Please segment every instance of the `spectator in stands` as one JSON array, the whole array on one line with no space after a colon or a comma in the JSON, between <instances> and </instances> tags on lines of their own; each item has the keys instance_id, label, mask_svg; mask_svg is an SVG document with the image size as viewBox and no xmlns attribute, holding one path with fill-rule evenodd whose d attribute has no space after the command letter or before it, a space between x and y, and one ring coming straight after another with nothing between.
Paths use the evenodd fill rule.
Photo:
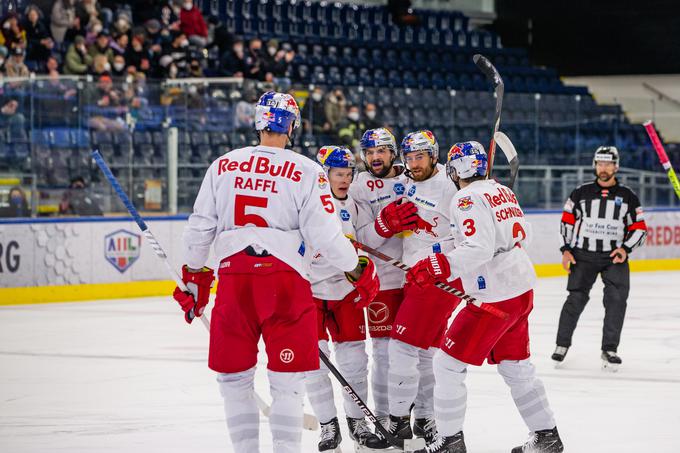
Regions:
<instances>
[{"instance_id":1,"label":"spectator in stands","mask_svg":"<svg viewBox=\"0 0 680 453\"><path fill-rule=\"evenodd\" d=\"M348 107L348 112L345 120L339 124L338 138L341 143L356 150L363 133L367 128L365 124L360 117L360 110L358 106L354 105Z\"/></svg>"},{"instance_id":2,"label":"spectator in stands","mask_svg":"<svg viewBox=\"0 0 680 453\"><path fill-rule=\"evenodd\" d=\"M88 124L90 128L98 130L120 131L125 129L126 125L125 120L125 114L127 111L125 104L125 99L122 93L114 88L112 78L105 74L100 76L96 87L90 87L84 95L86 104L93 105L102 108L101 114L90 116Z\"/></svg>"},{"instance_id":3,"label":"spectator in stands","mask_svg":"<svg viewBox=\"0 0 680 453\"><path fill-rule=\"evenodd\" d=\"M367 129L373 129L383 127L384 123L380 121L377 115L377 108L375 104L371 103L366 103L364 110L364 122Z\"/></svg>"},{"instance_id":4,"label":"spectator in stands","mask_svg":"<svg viewBox=\"0 0 680 453\"><path fill-rule=\"evenodd\" d=\"M7 49L3 46L0 46L0 75L4 75L5 73L5 65L8 53Z\"/></svg>"},{"instance_id":5,"label":"spectator in stands","mask_svg":"<svg viewBox=\"0 0 680 453\"><path fill-rule=\"evenodd\" d=\"M23 47L16 47L11 51L11 55L9 59L5 64L5 72L8 77L27 77L31 74L24 62L25 53Z\"/></svg>"},{"instance_id":6,"label":"spectator in stands","mask_svg":"<svg viewBox=\"0 0 680 453\"><path fill-rule=\"evenodd\" d=\"M195 7L192 0L183 0L182 9L180 15L180 30L188 37L189 41L200 47L205 47L207 43L208 31L205 21L199 8Z\"/></svg>"},{"instance_id":7,"label":"spectator in stands","mask_svg":"<svg viewBox=\"0 0 680 453\"><path fill-rule=\"evenodd\" d=\"M215 25L213 32L213 45L217 46L218 50L218 55L222 56L231 49L234 41L233 37L224 23L218 21Z\"/></svg>"},{"instance_id":8,"label":"spectator in stands","mask_svg":"<svg viewBox=\"0 0 680 453\"><path fill-rule=\"evenodd\" d=\"M202 68L200 60L197 58L192 58L190 62L189 67L188 77L193 77L197 78L204 77L203 68Z\"/></svg>"},{"instance_id":9,"label":"spectator in stands","mask_svg":"<svg viewBox=\"0 0 680 453\"><path fill-rule=\"evenodd\" d=\"M89 216L102 216L103 212L96 197L87 189L86 183L83 177L77 176L71 180L69 187L64 193L61 201L59 205L59 214L64 215Z\"/></svg>"},{"instance_id":10,"label":"spectator in stands","mask_svg":"<svg viewBox=\"0 0 680 453\"><path fill-rule=\"evenodd\" d=\"M88 49L88 53L93 60L93 61L100 55L106 58L109 63L113 62L114 53L112 48L109 46L110 36L107 31L103 30L97 36L96 40Z\"/></svg>"},{"instance_id":11,"label":"spectator in stands","mask_svg":"<svg viewBox=\"0 0 680 453\"><path fill-rule=\"evenodd\" d=\"M17 15L12 12L5 16L5 17L2 21L2 25L0 29L0 46L6 47L10 52L16 48L25 48L27 43L26 38L26 33L20 23Z\"/></svg>"},{"instance_id":12,"label":"spectator in stands","mask_svg":"<svg viewBox=\"0 0 680 453\"><path fill-rule=\"evenodd\" d=\"M323 97L324 93L321 87L316 86L314 89L310 97L304 105L301 114L304 130L314 135L328 135L331 131L331 125L327 120L324 106Z\"/></svg>"},{"instance_id":13,"label":"spectator in stands","mask_svg":"<svg viewBox=\"0 0 680 453\"><path fill-rule=\"evenodd\" d=\"M26 18L22 24L26 32L27 48L27 53L26 58L27 62L31 62L32 67L40 69L42 73L43 63L46 62L54 46L54 42L51 38L47 27L43 21L42 13L36 5L29 5L26 10Z\"/></svg>"},{"instance_id":14,"label":"spectator in stands","mask_svg":"<svg viewBox=\"0 0 680 453\"><path fill-rule=\"evenodd\" d=\"M31 210L24 192L20 187L16 186L10 189L8 196L8 205L6 206L0 207L0 217L6 218L15 217L30 217L31 213Z\"/></svg>"},{"instance_id":15,"label":"spectator in stands","mask_svg":"<svg viewBox=\"0 0 680 453\"><path fill-rule=\"evenodd\" d=\"M127 34L130 30L132 25L132 20L125 11L119 12L114 23L113 22L112 31L116 34Z\"/></svg>"},{"instance_id":16,"label":"spectator in stands","mask_svg":"<svg viewBox=\"0 0 680 453\"><path fill-rule=\"evenodd\" d=\"M224 75L238 77L243 77L247 70L244 47L244 41L240 39L236 39L232 45L231 49L221 56L221 63L220 61L221 70Z\"/></svg>"},{"instance_id":17,"label":"spectator in stands","mask_svg":"<svg viewBox=\"0 0 680 453\"><path fill-rule=\"evenodd\" d=\"M264 56L262 52L262 41L258 38L254 38L250 41L248 51L245 57L245 61L247 69L244 77L259 80L264 80L264 76L265 74L263 70L264 60Z\"/></svg>"},{"instance_id":18,"label":"spectator in stands","mask_svg":"<svg viewBox=\"0 0 680 453\"><path fill-rule=\"evenodd\" d=\"M326 98L324 107L327 121L330 123L332 130L336 130L339 124L346 116L346 99L341 88L337 87L328 94Z\"/></svg>"},{"instance_id":19,"label":"spectator in stands","mask_svg":"<svg viewBox=\"0 0 680 453\"><path fill-rule=\"evenodd\" d=\"M120 54L114 56L114 60L112 65L111 72L112 77L119 79L124 79L128 73L124 56Z\"/></svg>"},{"instance_id":20,"label":"spectator in stands","mask_svg":"<svg viewBox=\"0 0 680 453\"><path fill-rule=\"evenodd\" d=\"M82 29L86 29L91 21L95 22L102 23L101 17L101 9L96 0L79 0L75 5L75 14L78 19Z\"/></svg>"},{"instance_id":21,"label":"spectator in stands","mask_svg":"<svg viewBox=\"0 0 680 453\"><path fill-rule=\"evenodd\" d=\"M128 48L129 42L129 38L127 33L121 33L119 32L109 44L109 46L113 51L115 55L125 55Z\"/></svg>"},{"instance_id":22,"label":"spectator in stands","mask_svg":"<svg viewBox=\"0 0 680 453\"><path fill-rule=\"evenodd\" d=\"M68 75L83 75L87 73L93 62L93 58L89 55L85 46L85 38L82 36L76 36L75 40L69 47L64 60L64 73Z\"/></svg>"},{"instance_id":23,"label":"spectator in stands","mask_svg":"<svg viewBox=\"0 0 680 453\"><path fill-rule=\"evenodd\" d=\"M134 30L132 38L125 55L125 59L129 67L133 67L135 71L144 72L145 73L151 69L151 59L152 55L147 45L144 30Z\"/></svg>"},{"instance_id":24,"label":"spectator in stands","mask_svg":"<svg viewBox=\"0 0 680 453\"><path fill-rule=\"evenodd\" d=\"M57 44L60 45L64 42L65 36L69 29L80 29L80 20L75 13L75 0L56 0L52 8L51 15L51 24L50 26L52 37Z\"/></svg>"},{"instance_id":25,"label":"spectator in stands","mask_svg":"<svg viewBox=\"0 0 680 453\"><path fill-rule=\"evenodd\" d=\"M160 65L164 70L164 76L172 78L185 77L187 73L187 49L189 45L189 42L186 36L183 32L176 32L172 41L169 45L164 46L162 55L159 61Z\"/></svg>"},{"instance_id":26,"label":"spectator in stands","mask_svg":"<svg viewBox=\"0 0 680 453\"><path fill-rule=\"evenodd\" d=\"M68 124L77 124L78 110L74 110L77 92L75 81L60 79L59 69L59 65L55 57L50 56L47 61L46 66L48 73L48 79L41 89L41 95L35 98L36 105L35 109L41 113L34 116L34 127L45 127Z\"/></svg>"},{"instance_id":27,"label":"spectator in stands","mask_svg":"<svg viewBox=\"0 0 680 453\"><path fill-rule=\"evenodd\" d=\"M0 130L5 132L10 138L15 137L20 137L24 136L26 119L23 114L18 111L19 107L19 103L17 99L11 98L4 98L0 103L1 107L0 108Z\"/></svg>"}]
</instances>

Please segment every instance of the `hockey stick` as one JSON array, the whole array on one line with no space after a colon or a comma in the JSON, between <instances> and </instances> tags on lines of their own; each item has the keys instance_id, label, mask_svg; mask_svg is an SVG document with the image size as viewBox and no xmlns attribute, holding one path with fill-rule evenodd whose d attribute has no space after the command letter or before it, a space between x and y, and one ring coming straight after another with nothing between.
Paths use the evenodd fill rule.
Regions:
<instances>
[{"instance_id":1,"label":"hockey stick","mask_svg":"<svg viewBox=\"0 0 680 453\"><path fill-rule=\"evenodd\" d=\"M442 290L455 296L463 300L468 304L472 304L494 316L505 320L509 318L508 314L494 307L490 304L480 302L465 293L444 283L438 282L434 285ZM412 268L401 261L388 256L379 251L368 246L353 239L350 239L354 246L372 255L381 260L386 262L407 272Z\"/></svg>"},{"instance_id":2,"label":"hockey stick","mask_svg":"<svg viewBox=\"0 0 680 453\"><path fill-rule=\"evenodd\" d=\"M500 131L498 131L494 134L494 138L498 146L504 154L510 165L510 178L508 182L508 187L512 190L519 170L519 162L518 155L513 143L510 140L507 135Z\"/></svg>"},{"instance_id":3,"label":"hockey stick","mask_svg":"<svg viewBox=\"0 0 680 453\"><path fill-rule=\"evenodd\" d=\"M496 104L493 123L493 131L490 142L488 152L488 159L487 178L491 177L495 154L496 140L495 135L499 129L501 112L504 93L504 83L498 71L487 58L480 54L473 55L473 61L477 66L485 75L490 82L492 83L496 97Z\"/></svg>"},{"instance_id":4,"label":"hockey stick","mask_svg":"<svg viewBox=\"0 0 680 453\"><path fill-rule=\"evenodd\" d=\"M172 267L164 250L140 215L104 160L101 154L98 150L93 150L91 156L102 171L116 193L127 209L130 214L141 230L157 256L163 261L170 275L180 289L185 292L190 292L176 270ZM318 426L317 418L310 414L304 414L303 423L303 427L308 430L316 430ZM270 406L254 391L256 402L261 412L268 417L270 410ZM203 314L200 318L208 332L210 332L210 322L207 315ZM190 314L192 320L194 318L193 309Z\"/></svg>"},{"instance_id":5,"label":"hockey stick","mask_svg":"<svg viewBox=\"0 0 680 453\"><path fill-rule=\"evenodd\" d=\"M411 439L402 439L398 438L385 429L365 403L330 360L323 351L319 347L319 354L320 358L342 386L345 391L352 399L367 417L369 421L375 425L376 429L392 446L400 448L406 452L410 452L425 448L425 440L421 438Z\"/></svg>"},{"instance_id":6,"label":"hockey stick","mask_svg":"<svg viewBox=\"0 0 680 453\"><path fill-rule=\"evenodd\" d=\"M644 123L643 124L659 158L662 165L665 170L677 196L680 198L680 182L672 166L654 126L653 122L651 120Z\"/></svg>"}]
</instances>

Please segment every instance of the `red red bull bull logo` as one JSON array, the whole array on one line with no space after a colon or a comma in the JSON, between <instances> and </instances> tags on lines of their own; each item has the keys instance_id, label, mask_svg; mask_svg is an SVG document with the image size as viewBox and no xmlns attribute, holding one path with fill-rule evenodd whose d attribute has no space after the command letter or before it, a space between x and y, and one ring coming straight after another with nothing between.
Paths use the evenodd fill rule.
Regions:
<instances>
[{"instance_id":1,"label":"red red bull bull logo","mask_svg":"<svg viewBox=\"0 0 680 453\"><path fill-rule=\"evenodd\" d=\"M450 161L456 158L462 157L465 155L462 148L456 144L451 147L448 153L447 160Z\"/></svg>"},{"instance_id":2,"label":"red red bull bull logo","mask_svg":"<svg viewBox=\"0 0 680 453\"><path fill-rule=\"evenodd\" d=\"M275 120L275 115L273 112L269 111L263 113L263 119L268 122L274 122Z\"/></svg>"},{"instance_id":3,"label":"red red bull bull logo","mask_svg":"<svg viewBox=\"0 0 680 453\"><path fill-rule=\"evenodd\" d=\"M433 218L432 221L434 223L430 223L424 219L417 215L416 227L412 230L415 234L419 234L421 231L434 237L438 237L437 233L433 230L438 226L438 216Z\"/></svg>"},{"instance_id":4,"label":"red red bull bull logo","mask_svg":"<svg viewBox=\"0 0 680 453\"><path fill-rule=\"evenodd\" d=\"M325 174L326 173L319 173L318 176L318 184L319 188L325 188L328 184L329 181L328 180Z\"/></svg>"},{"instance_id":5,"label":"red red bull bull logo","mask_svg":"<svg viewBox=\"0 0 680 453\"><path fill-rule=\"evenodd\" d=\"M435 143L435 139L434 135L431 131L427 130L423 130L425 131L422 131L422 134L429 142L433 144Z\"/></svg>"}]
</instances>

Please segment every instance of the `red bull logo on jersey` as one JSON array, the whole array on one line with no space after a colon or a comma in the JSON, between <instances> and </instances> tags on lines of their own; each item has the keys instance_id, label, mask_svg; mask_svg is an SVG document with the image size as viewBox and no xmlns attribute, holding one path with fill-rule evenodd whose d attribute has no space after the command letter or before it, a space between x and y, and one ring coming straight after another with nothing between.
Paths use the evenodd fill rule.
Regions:
<instances>
[{"instance_id":1,"label":"red bull logo on jersey","mask_svg":"<svg viewBox=\"0 0 680 453\"><path fill-rule=\"evenodd\" d=\"M462 211L468 211L473 207L474 203L471 198L471 196L466 196L468 197L463 197L459 199L457 207Z\"/></svg>"},{"instance_id":2,"label":"red bull logo on jersey","mask_svg":"<svg viewBox=\"0 0 680 453\"><path fill-rule=\"evenodd\" d=\"M329 182L327 177L325 173L319 173L318 176L318 184L319 188L323 189L326 188Z\"/></svg>"},{"instance_id":3,"label":"red bull logo on jersey","mask_svg":"<svg viewBox=\"0 0 680 453\"><path fill-rule=\"evenodd\" d=\"M119 230L105 236L105 257L120 273L124 273L140 256L140 251L141 239L140 235L135 234L126 230Z\"/></svg>"},{"instance_id":4,"label":"red bull logo on jersey","mask_svg":"<svg viewBox=\"0 0 680 453\"><path fill-rule=\"evenodd\" d=\"M433 223L430 223L419 216L417 216L416 228L412 231L416 234L423 232L430 235L434 237L438 237L437 233L433 230L438 226L438 216L432 219Z\"/></svg>"}]
</instances>

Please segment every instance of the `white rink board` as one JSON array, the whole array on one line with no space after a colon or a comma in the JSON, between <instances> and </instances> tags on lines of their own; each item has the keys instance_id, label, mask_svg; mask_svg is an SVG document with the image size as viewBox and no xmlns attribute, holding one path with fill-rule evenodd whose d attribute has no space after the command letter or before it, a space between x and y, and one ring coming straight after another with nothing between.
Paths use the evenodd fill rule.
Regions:
<instances>
[{"instance_id":1,"label":"white rink board","mask_svg":"<svg viewBox=\"0 0 680 453\"><path fill-rule=\"evenodd\" d=\"M0 307L0 452L17 453L140 453L234 453L228 438L217 383L206 363L208 335L200 322L187 327L176 304L167 297L94 302ZM531 322L533 360L544 382L568 453L678 453L680 445L677 429L680 424L680 308L678 295L680 272L633 273L629 308L619 351L625 363L617 375L600 371L599 347L602 324L601 285L598 281L579 325L564 369L555 370L550 362L559 311L566 294L564 278L539 279ZM492 366L471 369L468 376L469 406L465 428L468 450L472 453L505 453L525 439L527 430L515 410L507 388ZM256 387L268 399L264 357L261 352ZM261 419L262 452L271 452L271 439L266 419ZM304 453L316 451L317 433L304 432ZM335 399L342 416L340 388L335 385ZM345 453L352 451L347 441L342 445ZM348 438L343 422L343 438Z\"/></svg>"},{"instance_id":2,"label":"white rink board","mask_svg":"<svg viewBox=\"0 0 680 453\"><path fill-rule=\"evenodd\" d=\"M136 224L131 221L93 221L66 220L32 223L0 224L0 242L4 256L0 256L0 287L37 286L89 283L113 283L152 280L169 280L167 272L144 239ZM652 239L643 247L633 253L634 260L672 258L680 258L680 210L660 210L646 213ZM533 227L534 239L527 248L535 264L560 263L559 212L545 213L528 213L528 218ZM164 248L170 260L178 269L182 261L181 252L181 236L186 221L183 217L172 220L152 220L148 222L151 230ZM135 260L129 267L122 269L111 264L107 259L107 237L122 230L127 237L138 238L141 243L141 249L129 252Z\"/></svg>"}]
</instances>

